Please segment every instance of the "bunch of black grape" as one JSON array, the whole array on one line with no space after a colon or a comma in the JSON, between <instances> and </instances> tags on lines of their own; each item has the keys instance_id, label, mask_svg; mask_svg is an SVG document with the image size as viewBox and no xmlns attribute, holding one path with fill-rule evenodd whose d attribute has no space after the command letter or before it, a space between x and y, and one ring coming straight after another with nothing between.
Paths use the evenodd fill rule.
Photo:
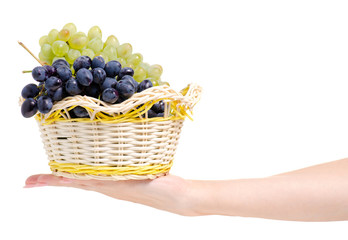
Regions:
<instances>
[{"instance_id":1,"label":"bunch of black grape","mask_svg":"<svg viewBox=\"0 0 348 240\"><path fill-rule=\"evenodd\" d=\"M74 61L73 65L74 75L71 69L69 63L62 59L56 60L51 66L47 65L36 67L32 70L32 75L34 79L40 83L37 85L32 83L25 86L22 91L22 96L25 100L22 105L21 110L23 116L27 118L34 116L38 112L45 114L50 112L55 102L59 101L68 96L85 95L99 99L111 104L115 104L120 103L133 96L136 92L140 92L153 86L151 81L146 79L139 83L133 79L134 69L127 67L122 68L119 62L114 60L106 63L101 56L97 56L92 60L87 56L81 56ZM159 101L153 105L151 109L146 113L149 118L156 117L163 117L164 107L163 101ZM72 111L71 116L80 118L89 117L88 112L82 107L75 107Z\"/></svg>"}]
</instances>

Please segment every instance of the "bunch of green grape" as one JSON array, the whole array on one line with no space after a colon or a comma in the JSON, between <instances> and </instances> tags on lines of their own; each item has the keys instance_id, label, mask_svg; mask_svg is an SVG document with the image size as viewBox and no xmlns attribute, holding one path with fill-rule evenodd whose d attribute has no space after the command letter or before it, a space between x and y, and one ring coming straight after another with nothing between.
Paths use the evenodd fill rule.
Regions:
<instances>
[{"instance_id":1,"label":"bunch of green grape","mask_svg":"<svg viewBox=\"0 0 348 240\"><path fill-rule=\"evenodd\" d=\"M123 67L131 67L134 71L134 79L139 82L143 81L145 79L151 80L154 86L169 84L166 82L161 82L161 76L164 68L157 64L152 65L143 62L143 56L139 53L133 53L133 49L131 43L126 43L120 44L117 38L113 35L108 36L104 43L102 39L102 31L98 26L94 26L89 29L88 33L78 32L74 23L67 23L59 32L57 29L53 29L46 35L40 38L39 42L41 49L39 56L40 60L46 62L47 64L51 64L58 59L65 59L71 66L73 72L72 63L80 56L88 56L92 59L96 56L102 56L106 62L113 60L119 61Z\"/></svg>"}]
</instances>

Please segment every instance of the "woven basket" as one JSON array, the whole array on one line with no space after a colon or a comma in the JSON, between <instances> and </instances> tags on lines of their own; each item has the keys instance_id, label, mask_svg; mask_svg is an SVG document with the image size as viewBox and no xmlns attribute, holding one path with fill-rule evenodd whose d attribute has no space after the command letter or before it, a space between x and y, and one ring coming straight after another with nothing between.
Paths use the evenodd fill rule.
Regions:
<instances>
[{"instance_id":1,"label":"woven basket","mask_svg":"<svg viewBox=\"0 0 348 240\"><path fill-rule=\"evenodd\" d=\"M48 158L50 167L54 175L80 179L124 180L131 179L153 179L167 174L172 165L181 130L185 117L190 117L189 113L200 98L201 88L195 84L191 84L179 93L165 85L151 88L139 93L134 94L131 98L119 104L108 104L95 98L84 96L68 97L56 103L48 114L37 114L36 119L38 123L44 145ZM148 118L146 112L151 108L153 104L163 99L165 105L164 117ZM77 106L82 106L88 111L90 118L71 118L69 111Z\"/></svg>"}]
</instances>

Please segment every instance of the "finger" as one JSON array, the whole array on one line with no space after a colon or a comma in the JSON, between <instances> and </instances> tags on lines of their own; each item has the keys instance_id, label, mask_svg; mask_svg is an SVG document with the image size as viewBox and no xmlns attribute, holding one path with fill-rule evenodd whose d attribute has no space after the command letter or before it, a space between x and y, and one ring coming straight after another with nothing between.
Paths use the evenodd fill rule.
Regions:
<instances>
[{"instance_id":1,"label":"finger","mask_svg":"<svg viewBox=\"0 0 348 240\"><path fill-rule=\"evenodd\" d=\"M39 175L34 175L29 177L26 181L26 185L23 187L28 188L46 186L56 186L73 187L88 190L96 190L96 186L100 186L103 184L99 183L97 184L95 180L80 180L67 178L50 174L37 174Z\"/></svg>"}]
</instances>

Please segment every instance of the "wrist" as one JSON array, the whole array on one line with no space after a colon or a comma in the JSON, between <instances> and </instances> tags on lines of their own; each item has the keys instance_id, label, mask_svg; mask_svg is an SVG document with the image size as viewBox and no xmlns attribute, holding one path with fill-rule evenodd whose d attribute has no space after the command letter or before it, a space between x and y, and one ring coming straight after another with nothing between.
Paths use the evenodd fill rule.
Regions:
<instances>
[{"instance_id":1,"label":"wrist","mask_svg":"<svg viewBox=\"0 0 348 240\"><path fill-rule=\"evenodd\" d=\"M219 204L217 197L217 189L213 186L215 185L213 181L189 180L188 181L187 202L186 207L187 205L187 215L192 216L196 216L211 215L218 214L218 210L217 208Z\"/></svg>"}]
</instances>

